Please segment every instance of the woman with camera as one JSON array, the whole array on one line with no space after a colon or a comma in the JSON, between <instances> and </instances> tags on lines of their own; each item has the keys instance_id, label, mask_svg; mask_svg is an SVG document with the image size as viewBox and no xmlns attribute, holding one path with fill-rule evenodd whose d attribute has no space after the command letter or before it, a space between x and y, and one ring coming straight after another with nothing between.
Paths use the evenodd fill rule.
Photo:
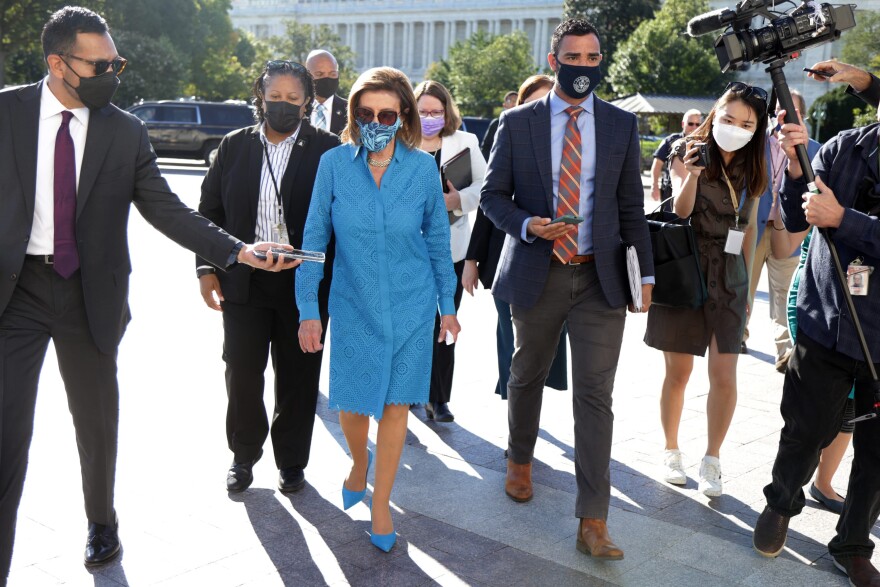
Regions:
<instances>
[{"instance_id":1,"label":"woman with camera","mask_svg":"<svg viewBox=\"0 0 880 587\"><path fill-rule=\"evenodd\" d=\"M673 161L670 172L673 188L675 214L689 219L694 231L708 296L702 307L694 309L654 305L649 313L645 343L664 352L666 372L661 394L661 419L666 440L664 460L664 481L678 485L687 483L678 442L678 434L684 401L684 392L693 368L693 358L709 351L708 372L710 385L707 402L708 438L707 449L700 468L699 490L711 498L722 494L720 449L731 422L737 401L736 369L748 308L749 269L754 248L754 228L758 199L766 188L767 176L764 152L767 122L767 94L763 89L732 81L715 104L703 124L672 147Z\"/></svg>"}]
</instances>

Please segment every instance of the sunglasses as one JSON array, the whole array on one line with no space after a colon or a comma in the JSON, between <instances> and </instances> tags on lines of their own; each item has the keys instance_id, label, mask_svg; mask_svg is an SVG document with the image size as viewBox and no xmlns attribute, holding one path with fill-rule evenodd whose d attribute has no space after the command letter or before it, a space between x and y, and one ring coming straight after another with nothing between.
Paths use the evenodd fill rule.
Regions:
<instances>
[{"instance_id":1,"label":"sunglasses","mask_svg":"<svg viewBox=\"0 0 880 587\"><path fill-rule=\"evenodd\" d=\"M702 123L696 122L689 122L685 124L687 125L685 126L692 127L697 127Z\"/></svg>"},{"instance_id":2,"label":"sunglasses","mask_svg":"<svg viewBox=\"0 0 880 587\"><path fill-rule=\"evenodd\" d=\"M269 71L275 71L284 69L288 69L298 71L306 71L306 68L301 64L287 60L268 60L265 67Z\"/></svg>"},{"instance_id":3,"label":"sunglasses","mask_svg":"<svg viewBox=\"0 0 880 587\"><path fill-rule=\"evenodd\" d=\"M362 124L368 124L373 122L374 118L381 124L387 126L392 126L397 122L399 114L392 110L383 110L374 115L374 112L365 108L359 107L354 109L354 116L356 120Z\"/></svg>"},{"instance_id":4,"label":"sunglasses","mask_svg":"<svg viewBox=\"0 0 880 587\"><path fill-rule=\"evenodd\" d=\"M728 91L734 92L740 95L744 98L748 98L753 96L765 103L765 110L768 99L768 93L763 88L746 84L742 82L735 81L729 83L725 89L725 93Z\"/></svg>"},{"instance_id":5,"label":"sunglasses","mask_svg":"<svg viewBox=\"0 0 880 587\"><path fill-rule=\"evenodd\" d=\"M125 69L127 64L127 60L121 57L117 57L110 61L101 60L97 61L92 61L67 53L58 53L58 55L66 57L90 64L94 67L94 71L96 76L102 75L108 71L108 69L112 69L115 75L120 75Z\"/></svg>"}]
</instances>

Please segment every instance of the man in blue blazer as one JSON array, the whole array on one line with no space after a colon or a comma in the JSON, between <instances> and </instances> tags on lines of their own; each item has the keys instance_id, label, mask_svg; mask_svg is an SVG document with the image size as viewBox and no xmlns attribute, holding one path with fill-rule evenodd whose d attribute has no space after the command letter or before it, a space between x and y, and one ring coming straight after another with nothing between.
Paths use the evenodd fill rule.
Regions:
<instances>
[{"instance_id":1,"label":"man in blue blazer","mask_svg":"<svg viewBox=\"0 0 880 587\"><path fill-rule=\"evenodd\" d=\"M599 82L600 46L597 30L586 20L569 19L555 29L547 62L557 75L554 89L547 98L512 109L502 115L482 191L481 205L487 217L507 234L492 294L510 304L517 342L508 385L509 431L508 466L505 490L510 499L521 502L532 499L531 462L538 432L543 388L564 322L568 324L572 350L575 438L575 467L578 492L575 515L580 519L577 541L578 550L605 560L621 560L624 554L609 537L606 522L610 498L610 458L613 418L611 397L623 334L626 306L630 299L623 243L636 247L642 274L642 306L634 311L646 311L650 303L654 272L640 174L640 155L636 117L604 102L591 93ZM566 213L586 219L578 225L550 221Z\"/></svg>"}]
</instances>

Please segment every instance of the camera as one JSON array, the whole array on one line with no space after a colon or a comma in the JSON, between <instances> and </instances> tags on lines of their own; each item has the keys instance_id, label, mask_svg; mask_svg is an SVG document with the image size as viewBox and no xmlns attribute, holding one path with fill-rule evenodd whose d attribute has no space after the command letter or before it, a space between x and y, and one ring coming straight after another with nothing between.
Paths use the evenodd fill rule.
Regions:
<instances>
[{"instance_id":1,"label":"camera","mask_svg":"<svg viewBox=\"0 0 880 587\"><path fill-rule=\"evenodd\" d=\"M776 4L775 0L741 0L733 10L725 8L695 17L688 24L688 34L694 37L727 27L733 29L722 34L716 39L714 47L722 72L743 69L750 63L769 63L777 59L792 60L804 49L839 39L842 31L855 27L854 4L845 4L834 6L827 3L804 2L789 13L772 12L768 7ZM766 26L756 29L749 28L754 17L763 17L770 23Z\"/></svg>"},{"instance_id":2,"label":"camera","mask_svg":"<svg viewBox=\"0 0 880 587\"><path fill-rule=\"evenodd\" d=\"M710 152L708 147L708 143L702 142L694 143L693 147L698 149L697 154L698 159L693 163L696 165L704 168L708 168L710 161Z\"/></svg>"}]
</instances>

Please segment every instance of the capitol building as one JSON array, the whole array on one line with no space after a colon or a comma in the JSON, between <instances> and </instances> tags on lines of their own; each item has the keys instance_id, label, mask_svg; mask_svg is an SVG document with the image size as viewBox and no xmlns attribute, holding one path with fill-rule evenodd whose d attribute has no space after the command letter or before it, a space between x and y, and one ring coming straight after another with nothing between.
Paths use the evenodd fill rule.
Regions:
<instances>
[{"instance_id":1,"label":"capitol building","mask_svg":"<svg viewBox=\"0 0 880 587\"><path fill-rule=\"evenodd\" d=\"M381 65L389 65L402 70L412 79L421 80L426 69L431 63L447 57L449 48L458 41L465 40L479 29L494 34L505 34L518 30L525 31L532 45L536 68L545 66L551 34L561 20L563 2L559 0L233 0L231 15L234 26L262 38L284 34L286 19L312 25L328 25L356 55L355 67L359 70Z\"/></svg>"}]
</instances>

